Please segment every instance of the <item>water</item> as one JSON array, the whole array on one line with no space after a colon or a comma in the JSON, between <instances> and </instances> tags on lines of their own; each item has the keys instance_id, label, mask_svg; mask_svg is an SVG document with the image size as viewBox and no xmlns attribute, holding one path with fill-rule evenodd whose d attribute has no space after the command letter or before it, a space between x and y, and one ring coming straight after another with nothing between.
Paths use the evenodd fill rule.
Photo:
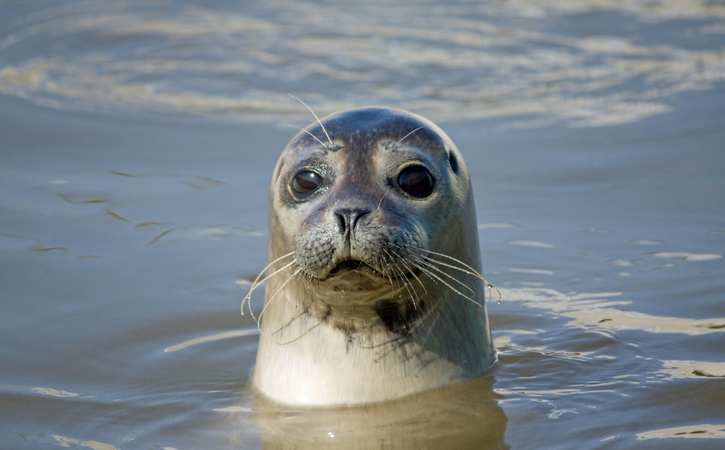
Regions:
<instances>
[{"instance_id":1,"label":"water","mask_svg":"<svg viewBox=\"0 0 725 450\"><path fill-rule=\"evenodd\" d=\"M725 5L703 1L574 2L543 0L534 2L363 3L344 6L323 2L211 2L202 7L179 1L6 2L0 10L0 448L186 449L209 448L614 448L722 448L725 444L725 258L725 83ZM502 292L490 294L488 309L500 360L493 370L471 383L372 408L305 412L265 404L247 388L259 338L252 317L238 315L241 299L266 260L266 195L273 165L286 142L313 117L287 93L303 98L320 116L345 107L379 104L402 107L427 116L443 127L463 152L474 183L485 277ZM261 310L261 292L254 292L252 307Z\"/></svg>"}]
</instances>

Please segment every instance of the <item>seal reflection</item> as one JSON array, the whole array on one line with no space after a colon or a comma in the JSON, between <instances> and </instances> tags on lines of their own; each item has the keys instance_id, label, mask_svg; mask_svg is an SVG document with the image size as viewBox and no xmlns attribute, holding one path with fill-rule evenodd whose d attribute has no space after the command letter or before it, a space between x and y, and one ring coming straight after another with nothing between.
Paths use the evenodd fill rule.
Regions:
<instances>
[{"instance_id":1,"label":"seal reflection","mask_svg":"<svg viewBox=\"0 0 725 450\"><path fill-rule=\"evenodd\" d=\"M463 383L414 395L403 399L369 405L318 409L302 409L281 405L258 395L252 408L257 413L253 420L259 428L265 449L428 449L510 449L504 440L508 419L497 401L501 396L493 391L494 376L486 376Z\"/></svg>"}]
</instances>

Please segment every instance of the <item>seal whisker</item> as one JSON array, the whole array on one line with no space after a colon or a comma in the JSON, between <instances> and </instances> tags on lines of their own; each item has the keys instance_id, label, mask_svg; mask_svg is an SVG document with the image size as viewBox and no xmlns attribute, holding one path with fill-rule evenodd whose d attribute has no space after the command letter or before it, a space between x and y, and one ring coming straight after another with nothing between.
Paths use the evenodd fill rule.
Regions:
<instances>
[{"instance_id":1,"label":"seal whisker","mask_svg":"<svg viewBox=\"0 0 725 450\"><path fill-rule=\"evenodd\" d=\"M467 285L453 276L449 274L432 264L432 261L438 263L438 261L430 260L426 261L421 259L419 262L424 265L449 278L458 283L467 289L475 296L475 291Z\"/></svg>"},{"instance_id":2,"label":"seal whisker","mask_svg":"<svg viewBox=\"0 0 725 450\"><path fill-rule=\"evenodd\" d=\"M254 318L251 306L251 293L269 277L267 277L261 281L259 281L260 277L268 270L270 266L281 260L290 256L294 255L295 252L293 251L276 259L267 265L259 274L255 279L251 286L249 291L242 301L241 308L241 315L245 315L243 309L245 301L249 302L249 307L250 313ZM294 261L281 269L282 270L292 264ZM279 272L278 270L275 274Z\"/></svg>"},{"instance_id":3,"label":"seal whisker","mask_svg":"<svg viewBox=\"0 0 725 450\"><path fill-rule=\"evenodd\" d=\"M267 271L267 269L277 262L281 260L290 256L294 255L295 252L293 251L278 258L271 262L261 271L252 284L252 289L256 288L258 282L260 277Z\"/></svg>"},{"instance_id":4,"label":"seal whisker","mask_svg":"<svg viewBox=\"0 0 725 450\"><path fill-rule=\"evenodd\" d=\"M392 294L393 278L395 278L396 282L398 285L398 289L400 289L400 281L397 276L393 277L392 275L391 277L392 269L390 266L390 262L388 262L386 258L381 254L380 253L380 257L383 261L384 263L385 264L381 263L382 272L385 273L387 272L387 275L390 281L391 285L391 296ZM387 265L389 270L386 271L384 268L385 265Z\"/></svg>"},{"instance_id":5,"label":"seal whisker","mask_svg":"<svg viewBox=\"0 0 725 450\"><path fill-rule=\"evenodd\" d=\"M444 280L432 272L424 268L420 269L429 276L435 278L439 281L458 294L463 297L482 308L485 307L472 298L462 293L456 289Z\"/></svg>"},{"instance_id":6,"label":"seal whisker","mask_svg":"<svg viewBox=\"0 0 725 450\"><path fill-rule=\"evenodd\" d=\"M305 331L298 336L286 342L281 342L278 338L276 341L278 345L287 345L292 343L299 339L323 323L322 321L318 321L316 324L310 327ZM281 332L288 327L294 322L298 319L304 316L304 312L300 312L292 318L289 322L284 325L279 329L271 335L276 335Z\"/></svg>"},{"instance_id":7,"label":"seal whisker","mask_svg":"<svg viewBox=\"0 0 725 450\"><path fill-rule=\"evenodd\" d=\"M308 282L306 288L308 294L312 286L312 283L315 279L312 275L305 273L305 275L308 280Z\"/></svg>"},{"instance_id":8,"label":"seal whisker","mask_svg":"<svg viewBox=\"0 0 725 450\"><path fill-rule=\"evenodd\" d=\"M406 263L404 258L398 255L398 254L391 250L391 252L398 257L401 261L401 263L405 265L407 269L416 279L423 289L426 296L428 295L427 290L424 285L420 279L415 273L415 271L410 269L410 268ZM420 265L415 261L416 255L411 255L412 259L411 264L414 264L416 268L421 269ZM401 247L394 244L390 244L400 249Z\"/></svg>"},{"instance_id":9,"label":"seal whisker","mask_svg":"<svg viewBox=\"0 0 725 450\"><path fill-rule=\"evenodd\" d=\"M287 323L282 326L276 331L270 334L273 336L279 333L289 326L294 322L304 315L304 313L299 313L292 317Z\"/></svg>"},{"instance_id":10,"label":"seal whisker","mask_svg":"<svg viewBox=\"0 0 725 450\"><path fill-rule=\"evenodd\" d=\"M426 128L425 124L424 126L421 126L413 130L407 134L393 145L392 148L393 149L404 140L414 133L423 128Z\"/></svg>"},{"instance_id":11,"label":"seal whisker","mask_svg":"<svg viewBox=\"0 0 725 450\"><path fill-rule=\"evenodd\" d=\"M294 338L289 341L285 342L281 342L277 341L278 346L279 345L288 345L298 340L304 336L308 333L313 330L319 326L324 322L320 321L318 323L312 326L295 338Z\"/></svg>"},{"instance_id":12,"label":"seal whisker","mask_svg":"<svg viewBox=\"0 0 725 450\"><path fill-rule=\"evenodd\" d=\"M284 270L292 265L298 261L294 260L293 261L272 273L268 275L264 278L258 282L254 283L250 290L245 298L247 299L251 296L252 292L262 285L264 283L270 278L276 274Z\"/></svg>"},{"instance_id":13,"label":"seal whisker","mask_svg":"<svg viewBox=\"0 0 725 450\"><path fill-rule=\"evenodd\" d=\"M262 317L265 312L274 299L284 288L290 280L294 279L295 276L303 271L301 267L296 269L296 270L282 285L278 290L275 288L276 292L273 295L266 303L257 319L258 328L261 334L262 333L261 328L261 323Z\"/></svg>"},{"instance_id":14,"label":"seal whisker","mask_svg":"<svg viewBox=\"0 0 725 450\"><path fill-rule=\"evenodd\" d=\"M382 250L391 258L391 262L394 267L393 271L397 274L396 278L399 279L403 278L403 285L408 292L412 301L415 309L417 309L416 299L418 299L417 293L414 288L412 293L411 288L408 283L404 273L400 267L396 264L392 256L384 249ZM415 293L415 300L413 297L413 293Z\"/></svg>"},{"instance_id":15,"label":"seal whisker","mask_svg":"<svg viewBox=\"0 0 725 450\"><path fill-rule=\"evenodd\" d=\"M380 343L376 343L375 340L372 340L369 345L363 344L358 342L357 347L363 349L378 349L384 347L389 348L382 353L381 352L380 357L383 357L388 354L395 350L396 346L407 339L407 336L395 335L394 334L391 336L386 336L386 339Z\"/></svg>"},{"instance_id":16,"label":"seal whisker","mask_svg":"<svg viewBox=\"0 0 725 450\"><path fill-rule=\"evenodd\" d=\"M405 266L409 273L413 275L415 279L416 279L423 289L425 294L427 295L428 293L425 287L421 281L417 276L414 271L414 270L409 269L411 268L406 264L405 259L393 251L391 250L392 253L399 258L400 262ZM412 258L415 259L415 255L411 255ZM395 246L399 248L401 247L397 246ZM415 266L419 268L417 265Z\"/></svg>"},{"instance_id":17,"label":"seal whisker","mask_svg":"<svg viewBox=\"0 0 725 450\"><path fill-rule=\"evenodd\" d=\"M428 261L434 262L443 266L449 267L467 274L472 275L484 282L490 291L492 289L496 289L498 296L499 302L503 296L496 286L495 286L486 279L472 267L462 261L460 261L453 257L421 248L420 250L424 251L450 259L464 265L474 272L469 272L469 271L453 265L445 263L436 259L431 258L430 256L420 255L420 257L424 258Z\"/></svg>"},{"instance_id":18,"label":"seal whisker","mask_svg":"<svg viewBox=\"0 0 725 450\"><path fill-rule=\"evenodd\" d=\"M305 106L313 115L327 137L329 142L330 142L330 149L334 148L335 146L323 124L315 113L305 102L291 94L287 94L297 100Z\"/></svg>"},{"instance_id":19,"label":"seal whisker","mask_svg":"<svg viewBox=\"0 0 725 450\"><path fill-rule=\"evenodd\" d=\"M459 263L471 271L467 271L461 268L435 260L428 256L422 255L420 256L428 260L434 261L442 265L464 272L468 274L473 275L482 280L485 278L470 266L463 262L457 259L441 253L439 253L424 249L419 250L426 252L447 258Z\"/></svg>"},{"instance_id":20,"label":"seal whisker","mask_svg":"<svg viewBox=\"0 0 725 450\"><path fill-rule=\"evenodd\" d=\"M417 267L420 271L425 273L427 269L420 264L421 263L416 262L416 269ZM432 278L430 278L432 282L436 285L438 285L438 283L436 279Z\"/></svg>"},{"instance_id":21,"label":"seal whisker","mask_svg":"<svg viewBox=\"0 0 725 450\"><path fill-rule=\"evenodd\" d=\"M391 299L395 298L394 297L394 285L392 277L389 271L385 270L384 265L385 259L383 255L379 254L378 253L378 258L380 261L380 271L383 277L387 277L389 279L391 287Z\"/></svg>"},{"instance_id":22,"label":"seal whisker","mask_svg":"<svg viewBox=\"0 0 725 450\"><path fill-rule=\"evenodd\" d=\"M400 286L402 275L400 270L395 263L391 263L394 267L392 271L395 277L398 282L398 292L402 291ZM402 281L402 286L408 293L409 298L412 300L415 306L415 300L408 284L404 281ZM399 293L399 298L401 298L400 295ZM395 297L393 294L393 298Z\"/></svg>"},{"instance_id":23,"label":"seal whisker","mask_svg":"<svg viewBox=\"0 0 725 450\"><path fill-rule=\"evenodd\" d=\"M385 249L382 250L387 254L390 259L391 269L396 279L398 284L398 288L400 289L400 284L402 280L404 286L411 296L412 300L412 295L408 286L407 279L405 273L396 262L392 255ZM415 292L416 296L417 299L417 292ZM415 307L415 301L414 304Z\"/></svg>"},{"instance_id":24,"label":"seal whisker","mask_svg":"<svg viewBox=\"0 0 725 450\"><path fill-rule=\"evenodd\" d=\"M300 130L306 133L312 137L320 143L324 148L328 148L327 144L325 144L316 136L307 130L300 127L294 125L288 124L288 126L299 129Z\"/></svg>"},{"instance_id":25,"label":"seal whisker","mask_svg":"<svg viewBox=\"0 0 725 450\"><path fill-rule=\"evenodd\" d=\"M295 259L288 264L272 273L268 275L263 279L258 282L255 281L247 295L245 296L245 300L249 301L251 296L252 292L260 286L267 280L278 273L288 268L297 262Z\"/></svg>"},{"instance_id":26,"label":"seal whisker","mask_svg":"<svg viewBox=\"0 0 725 450\"><path fill-rule=\"evenodd\" d=\"M380 207L384 199L390 191L386 191L381 198L377 206L377 210L380 211Z\"/></svg>"},{"instance_id":27,"label":"seal whisker","mask_svg":"<svg viewBox=\"0 0 725 450\"><path fill-rule=\"evenodd\" d=\"M486 280L483 276L474 269L468 265L457 259L447 255L440 253L435 252L421 248L419 250L447 258L457 262L461 264L472 271L472 272L467 271L459 267L447 264L424 255L420 256L430 261L433 261L437 263L463 272L475 276L485 282L489 289L494 288L497 292L500 300L502 297L500 290L494 285Z\"/></svg>"}]
</instances>

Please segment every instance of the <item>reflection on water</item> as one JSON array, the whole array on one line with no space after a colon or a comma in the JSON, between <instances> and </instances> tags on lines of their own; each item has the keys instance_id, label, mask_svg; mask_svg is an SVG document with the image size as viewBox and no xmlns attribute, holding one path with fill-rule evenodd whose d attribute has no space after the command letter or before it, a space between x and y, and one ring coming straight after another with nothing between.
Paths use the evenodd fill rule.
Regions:
<instances>
[{"instance_id":1,"label":"reflection on water","mask_svg":"<svg viewBox=\"0 0 725 450\"><path fill-rule=\"evenodd\" d=\"M491 390L495 379L486 377L461 385L416 395L403 400L375 405L328 410L296 410L269 404L259 399L254 406L256 414L254 421L259 427L266 448L315 449L319 448L342 449L416 448L505 449L511 448L503 442L507 420L506 416L496 400L501 398Z\"/></svg>"},{"instance_id":2,"label":"reflection on water","mask_svg":"<svg viewBox=\"0 0 725 450\"><path fill-rule=\"evenodd\" d=\"M47 395L57 397L76 397L82 395L80 394L66 391L58 390L50 388L35 387L31 389L38 394Z\"/></svg>"},{"instance_id":3,"label":"reflection on water","mask_svg":"<svg viewBox=\"0 0 725 450\"><path fill-rule=\"evenodd\" d=\"M51 108L116 111L135 110L258 121L307 120L306 113L284 94L294 92L325 114L350 106L382 104L413 110L438 122L498 117L520 118L506 126L536 126L563 123L577 128L629 123L673 110L668 99L681 92L710 89L725 73L725 57L720 50L694 50L658 42L645 42L639 34L625 28L615 36L596 35L577 36L546 24L564 15L603 10L612 12L614 21L622 15L636 14L642 22L725 16L725 5L711 2L627 2L599 0L590 2L557 1L486 3L421 4L416 8L384 2L338 8L315 2L270 2L254 6L242 4L223 10L167 2L76 2L26 15L11 22L7 34L0 42L0 93L24 98ZM719 27L705 23L696 33L724 33Z\"/></svg>"},{"instance_id":4,"label":"reflection on water","mask_svg":"<svg viewBox=\"0 0 725 450\"><path fill-rule=\"evenodd\" d=\"M653 257L662 258L676 258L681 259L687 261L706 261L723 258L723 255L719 254L697 254L685 252L654 252L650 253Z\"/></svg>"},{"instance_id":5,"label":"reflection on water","mask_svg":"<svg viewBox=\"0 0 725 450\"><path fill-rule=\"evenodd\" d=\"M181 0L146 1L69 1L0 3L0 356L0 448L188 449L201 448L680 448L685 437L699 448L720 448L725 438L723 332L725 328L723 161L723 75L725 71L725 3L712 1L516 0L505 2L373 2L341 6L331 2L216 2L197 5ZM278 127L290 121L311 122L310 114L286 93L301 97L321 115L343 107L379 103L411 109L442 123L464 153L475 186L484 274L501 291L488 293L489 310L499 361L488 374L470 382L386 404L328 410L299 410L268 404L248 387L259 333L250 315L238 316L241 300L266 260L266 194L274 161L294 130ZM252 308L260 312L261 289L252 298Z\"/></svg>"},{"instance_id":6,"label":"reflection on water","mask_svg":"<svg viewBox=\"0 0 725 450\"><path fill-rule=\"evenodd\" d=\"M725 378L725 363L713 363L693 361L677 361L673 360L669 361L663 361L665 369L662 370L663 373L667 373L673 378L685 378L708 377L714 377Z\"/></svg>"},{"instance_id":7,"label":"reflection on water","mask_svg":"<svg viewBox=\"0 0 725 450\"><path fill-rule=\"evenodd\" d=\"M548 310L562 317L575 319L565 325L573 327L587 329L596 329L602 332L606 330L639 330L654 333L679 333L694 335L725 332L725 318L697 319L689 319L673 317L660 317L621 309L634 303L624 300L609 300L610 298L623 296L622 292L606 293L578 293L562 294L551 289L541 288L524 288L516 290L501 289L502 295L505 300L519 302L529 307Z\"/></svg>"},{"instance_id":8,"label":"reflection on water","mask_svg":"<svg viewBox=\"0 0 725 450\"><path fill-rule=\"evenodd\" d=\"M212 341L242 336L252 335L260 333L258 329L252 329L248 330L238 330L221 333L215 335L198 338L167 348L163 352L171 352L181 350L192 345L200 344Z\"/></svg>"},{"instance_id":9,"label":"reflection on water","mask_svg":"<svg viewBox=\"0 0 725 450\"><path fill-rule=\"evenodd\" d=\"M51 446L52 447L77 448L78 445L96 450L117 450L117 447L112 445L95 441L84 441L65 436L54 434L40 433L36 435L32 435L22 434L21 436L26 443L38 443Z\"/></svg>"},{"instance_id":10,"label":"reflection on water","mask_svg":"<svg viewBox=\"0 0 725 450\"><path fill-rule=\"evenodd\" d=\"M719 425L703 424L701 425L696 425L649 431L645 433L641 433L637 435L637 440L672 438L725 438L725 425Z\"/></svg>"}]
</instances>

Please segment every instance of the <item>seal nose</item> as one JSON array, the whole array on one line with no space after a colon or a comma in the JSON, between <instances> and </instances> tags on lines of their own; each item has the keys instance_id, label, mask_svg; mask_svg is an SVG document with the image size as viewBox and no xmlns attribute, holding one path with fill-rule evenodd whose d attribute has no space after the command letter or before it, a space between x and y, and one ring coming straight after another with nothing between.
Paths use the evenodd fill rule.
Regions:
<instances>
[{"instance_id":1,"label":"seal nose","mask_svg":"<svg viewBox=\"0 0 725 450\"><path fill-rule=\"evenodd\" d=\"M348 239L355 234L355 230L361 217L362 217L370 213L370 210L365 208L339 208L334 212L338 220L340 233Z\"/></svg>"}]
</instances>

